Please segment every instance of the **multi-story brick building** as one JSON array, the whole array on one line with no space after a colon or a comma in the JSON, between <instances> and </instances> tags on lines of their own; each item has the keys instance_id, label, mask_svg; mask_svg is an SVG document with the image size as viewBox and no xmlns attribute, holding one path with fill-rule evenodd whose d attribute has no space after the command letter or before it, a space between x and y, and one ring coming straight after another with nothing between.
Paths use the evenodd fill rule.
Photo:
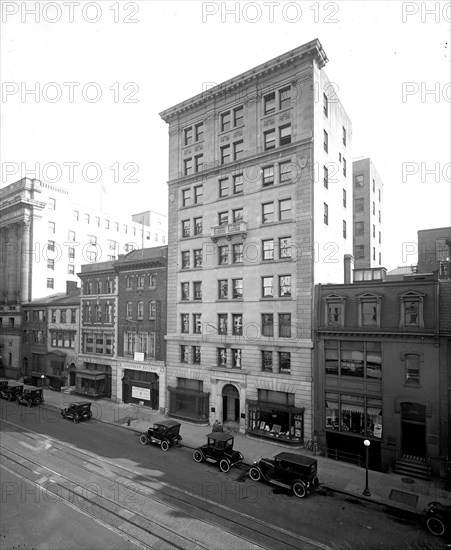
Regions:
<instances>
[{"instance_id":1,"label":"multi-story brick building","mask_svg":"<svg viewBox=\"0 0 451 550\"><path fill-rule=\"evenodd\" d=\"M118 316L116 320L118 337L117 350L117 388L116 399L128 403L140 403L155 409L166 409L166 346L165 337L166 333L167 287L167 247L156 247L148 249L137 250L125 255L121 255L114 265L118 278Z\"/></svg>"},{"instance_id":2,"label":"multi-story brick building","mask_svg":"<svg viewBox=\"0 0 451 550\"><path fill-rule=\"evenodd\" d=\"M447 278L451 278L451 227L445 227L443 228L435 228L418 231L418 258L417 273L438 273L440 277Z\"/></svg>"},{"instance_id":3,"label":"multi-story brick building","mask_svg":"<svg viewBox=\"0 0 451 550\"><path fill-rule=\"evenodd\" d=\"M431 275L411 275L400 281L379 280L367 275L354 277L354 284L316 286L316 330L314 387L315 395L315 436L320 447L325 448L328 456L351 461L362 461L364 454L364 439L370 439L370 467L385 470L394 465L400 472L421 475L444 473L448 451L449 400L448 391L450 377L451 351L450 345L451 319L449 312L450 280L439 280Z\"/></svg>"},{"instance_id":4,"label":"multi-story brick building","mask_svg":"<svg viewBox=\"0 0 451 550\"><path fill-rule=\"evenodd\" d=\"M312 310L314 281L343 282L343 257L352 252L351 124L322 68L328 61L320 43L316 39L160 113L169 126L169 222L167 374L170 397L169 414L202 422L227 421L254 435L299 443L312 430Z\"/></svg>"},{"instance_id":5,"label":"multi-story brick building","mask_svg":"<svg viewBox=\"0 0 451 550\"><path fill-rule=\"evenodd\" d=\"M382 266L382 249L383 235L382 224L383 210L382 206L383 196L383 183L375 167L369 158L353 161L353 193L354 227L353 233L355 268L362 269Z\"/></svg>"}]
</instances>

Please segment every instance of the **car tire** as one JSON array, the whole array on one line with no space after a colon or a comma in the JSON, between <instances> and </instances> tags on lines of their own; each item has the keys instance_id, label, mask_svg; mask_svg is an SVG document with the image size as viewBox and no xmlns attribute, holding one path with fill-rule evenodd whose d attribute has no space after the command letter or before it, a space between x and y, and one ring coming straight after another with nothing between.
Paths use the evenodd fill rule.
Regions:
<instances>
[{"instance_id":1,"label":"car tire","mask_svg":"<svg viewBox=\"0 0 451 550\"><path fill-rule=\"evenodd\" d=\"M148 444L149 440L146 434L141 434L140 437L140 442L142 445L146 445Z\"/></svg>"},{"instance_id":2,"label":"car tire","mask_svg":"<svg viewBox=\"0 0 451 550\"><path fill-rule=\"evenodd\" d=\"M175 438L174 445L177 447L181 447L181 440L177 438L176 440Z\"/></svg>"},{"instance_id":3,"label":"car tire","mask_svg":"<svg viewBox=\"0 0 451 550\"><path fill-rule=\"evenodd\" d=\"M202 462L203 458L202 452L196 449L193 453L193 457L194 461L198 462L198 463Z\"/></svg>"},{"instance_id":4,"label":"car tire","mask_svg":"<svg viewBox=\"0 0 451 550\"><path fill-rule=\"evenodd\" d=\"M66 417L65 413L61 411L60 413L62 418L66 418Z\"/></svg>"},{"instance_id":5,"label":"car tire","mask_svg":"<svg viewBox=\"0 0 451 550\"><path fill-rule=\"evenodd\" d=\"M219 467L220 469L223 473L227 473L230 469L230 464L228 460L226 459L221 459L219 463Z\"/></svg>"},{"instance_id":6,"label":"car tire","mask_svg":"<svg viewBox=\"0 0 451 550\"><path fill-rule=\"evenodd\" d=\"M32 407L32 403L33 404L31 400L28 400L27 403L27 407L30 408Z\"/></svg>"},{"instance_id":7,"label":"car tire","mask_svg":"<svg viewBox=\"0 0 451 550\"><path fill-rule=\"evenodd\" d=\"M426 524L427 527L430 533L436 536L443 536L445 533L446 529L445 524L443 520L440 516L432 516L427 519Z\"/></svg>"},{"instance_id":8,"label":"car tire","mask_svg":"<svg viewBox=\"0 0 451 550\"><path fill-rule=\"evenodd\" d=\"M160 445L162 451L166 452L168 451L170 446L168 441L167 440L163 440Z\"/></svg>"},{"instance_id":9,"label":"car tire","mask_svg":"<svg viewBox=\"0 0 451 550\"><path fill-rule=\"evenodd\" d=\"M248 473L249 477L254 481L259 481L261 478L261 473L259 469L255 467L251 467L251 468Z\"/></svg>"},{"instance_id":10,"label":"car tire","mask_svg":"<svg viewBox=\"0 0 451 550\"><path fill-rule=\"evenodd\" d=\"M36 405L40 405L41 403L41 398L37 397L34 402Z\"/></svg>"},{"instance_id":11,"label":"car tire","mask_svg":"<svg viewBox=\"0 0 451 550\"><path fill-rule=\"evenodd\" d=\"M306 487L304 483L300 481L297 481L293 484L292 489L293 493L296 497L300 498L304 498L307 494L307 492Z\"/></svg>"},{"instance_id":12,"label":"car tire","mask_svg":"<svg viewBox=\"0 0 451 550\"><path fill-rule=\"evenodd\" d=\"M73 421L74 423L78 423L79 419L78 415L74 415L73 417Z\"/></svg>"}]
</instances>

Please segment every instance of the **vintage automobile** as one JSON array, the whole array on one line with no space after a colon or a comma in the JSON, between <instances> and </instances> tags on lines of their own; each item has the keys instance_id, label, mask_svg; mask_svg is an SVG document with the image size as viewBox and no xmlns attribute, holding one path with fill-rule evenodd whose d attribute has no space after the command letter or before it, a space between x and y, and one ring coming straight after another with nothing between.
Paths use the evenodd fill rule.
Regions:
<instances>
[{"instance_id":1,"label":"vintage automobile","mask_svg":"<svg viewBox=\"0 0 451 550\"><path fill-rule=\"evenodd\" d=\"M146 433L140 435L140 443L144 445L151 443L159 444L163 451L169 451L170 446L174 445L180 448L182 438L179 433L181 424L179 422L172 420L164 420L159 422L155 422L153 426L148 429Z\"/></svg>"},{"instance_id":2,"label":"vintage automobile","mask_svg":"<svg viewBox=\"0 0 451 550\"><path fill-rule=\"evenodd\" d=\"M240 451L233 450L234 437L231 434L222 432L215 432L207 435L207 443L195 449L193 453L193 459L199 463L205 460L205 461L219 464L219 467L222 472L228 472L231 467L240 465L244 458Z\"/></svg>"},{"instance_id":3,"label":"vintage automobile","mask_svg":"<svg viewBox=\"0 0 451 550\"><path fill-rule=\"evenodd\" d=\"M16 396L16 401L17 405L24 404L28 407L35 405L39 405L44 402L43 395L43 389L35 386L24 385L21 393Z\"/></svg>"},{"instance_id":4,"label":"vintage automobile","mask_svg":"<svg viewBox=\"0 0 451 550\"><path fill-rule=\"evenodd\" d=\"M23 384L12 380L0 380L0 396L5 399L10 400L8 401L16 400L16 397L22 393Z\"/></svg>"},{"instance_id":5,"label":"vintage automobile","mask_svg":"<svg viewBox=\"0 0 451 550\"><path fill-rule=\"evenodd\" d=\"M74 423L78 423L79 420L89 420L92 418L92 414L91 407L92 403L87 401L80 401L71 403L67 406L61 409L60 413L63 418L72 419Z\"/></svg>"},{"instance_id":6,"label":"vintage automobile","mask_svg":"<svg viewBox=\"0 0 451 550\"><path fill-rule=\"evenodd\" d=\"M272 458L262 458L254 462L248 473L250 478L256 482L262 479L271 484L292 490L293 494L299 498L303 498L309 493L318 489L320 485L317 475L317 460L309 457L289 452L280 452Z\"/></svg>"},{"instance_id":7,"label":"vintage automobile","mask_svg":"<svg viewBox=\"0 0 451 550\"><path fill-rule=\"evenodd\" d=\"M444 536L449 538L451 534L451 507L434 501L428 503L427 507L425 511L426 515L426 526L430 533L436 536Z\"/></svg>"}]
</instances>

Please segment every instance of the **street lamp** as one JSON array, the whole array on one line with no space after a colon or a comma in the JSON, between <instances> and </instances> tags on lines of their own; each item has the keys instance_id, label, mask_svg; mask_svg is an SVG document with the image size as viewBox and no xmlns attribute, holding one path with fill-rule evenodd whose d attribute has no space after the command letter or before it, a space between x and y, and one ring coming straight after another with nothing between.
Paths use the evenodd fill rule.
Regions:
<instances>
[{"instance_id":1,"label":"street lamp","mask_svg":"<svg viewBox=\"0 0 451 550\"><path fill-rule=\"evenodd\" d=\"M44 385L44 379L45 377L42 373L41 376L41 386L43 389Z\"/></svg>"},{"instance_id":2,"label":"street lamp","mask_svg":"<svg viewBox=\"0 0 451 550\"><path fill-rule=\"evenodd\" d=\"M370 441L367 439L365 439L364 442L366 453L366 485L364 490L363 493L364 496L371 496L371 493L368 486L368 464Z\"/></svg>"}]
</instances>

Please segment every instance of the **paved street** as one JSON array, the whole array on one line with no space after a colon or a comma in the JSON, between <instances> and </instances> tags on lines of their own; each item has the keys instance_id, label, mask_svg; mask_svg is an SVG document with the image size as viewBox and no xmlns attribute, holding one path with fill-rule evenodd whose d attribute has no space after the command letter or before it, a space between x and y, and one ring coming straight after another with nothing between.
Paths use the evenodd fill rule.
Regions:
<instances>
[{"instance_id":1,"label":"paved street","mask_svg":"<svg viewBox=\"0 0 451 550\"><path fill-rule=\"evenodd\" d=\"M301 500L261 483L257 485L248 479L244 469L233 469L227 474L221 474L216 466L208 464L195 464L188 448L172 448L165 454L156 446L139 445L138 435L113 425L93 421L76 424L59 418L57 411L43 408L28 409L3 401L2 406L2 464L26 479L56 491L76 506L97 517L107 525L112 525L148 548L164 540L164 548L257 548L288 549L292 548L405 549L439 548L439 541L431 537L421 525L411 523L408 519L389 515L376 505L370 505L337 495L317 494Z\"/></svg>"}]
</instances>

